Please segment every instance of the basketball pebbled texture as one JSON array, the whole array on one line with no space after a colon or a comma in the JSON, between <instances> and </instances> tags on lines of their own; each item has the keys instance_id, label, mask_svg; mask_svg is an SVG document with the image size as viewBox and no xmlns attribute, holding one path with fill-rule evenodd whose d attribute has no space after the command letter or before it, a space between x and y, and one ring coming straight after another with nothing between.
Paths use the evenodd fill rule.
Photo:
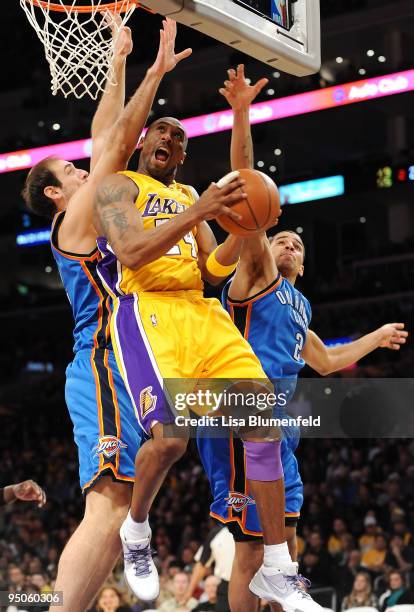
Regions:
<instances>
[{"instance_id":1,"label":"basketball pebbled texture","mask_svg":"<svg viewBox=\"0 0 414 612\"><path fill-rule=\"evenodd\" d=\"M235 235L246 236L265 230L275 225L281 212L279 195L278 190L273 180L265 174L259 171L251 169L239 169L240 177L247 182L240 190L240 194L244 192L248 195L247 200L241 200L230 208L236 212L243 218L239 221L233 220L227 215L220 215L216 220L224 230Z\"/></svg>"}]
</instances>

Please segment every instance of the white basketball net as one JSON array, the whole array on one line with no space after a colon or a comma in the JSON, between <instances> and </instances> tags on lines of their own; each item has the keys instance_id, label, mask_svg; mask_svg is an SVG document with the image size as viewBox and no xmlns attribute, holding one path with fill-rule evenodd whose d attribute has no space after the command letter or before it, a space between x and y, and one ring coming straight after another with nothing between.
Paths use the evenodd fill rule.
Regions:
<instances>
[{"instance_id":1,"label":"white basketball net","mask_svg":"<svg viewBox=\"0 0 414 612\"><path fill-rule=\"evenodd\" d=\"M71 94L79 99L88 93L93 100L103 91L107 80L115 85L116 81L112 64L114 49L122 26L127 22L135 8L135 4L130 0L118 2L117 10L120 14L120 19L112 24L114 35L103 17L103 6L108 3L107 0L88 0L91 7L90 12L83 13L74 11L79 0L48 0L41 5L34 0L20 0L20 4L44 46L46 58L49 64L51 75L51 88L54 96L61 90L65 98ZM49 7L53 4L62 6L62 12L54 11Z\"/></svg>"}]
</instances>

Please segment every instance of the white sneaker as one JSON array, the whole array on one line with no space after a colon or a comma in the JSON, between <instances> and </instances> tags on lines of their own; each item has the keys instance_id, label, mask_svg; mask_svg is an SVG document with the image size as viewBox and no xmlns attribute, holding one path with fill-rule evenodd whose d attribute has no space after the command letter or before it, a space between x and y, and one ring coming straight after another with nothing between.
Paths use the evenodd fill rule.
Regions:
<instances>
[{"instance_id":1,"label":"white sneaker","mask_svg":"<svg viewBox=\"0 0 414 612\"><path fill-rule=\"evenodd\" d=\"M158 597L160 589L158 572L152 558L153 552L150 547L151 535L143 539L134 541L126 539L124 525L121 525L120 534L123 549L124 565L124 573L126 582L137 598L143 601L153 601Z\"/></svg>"},{"instance_id":2,"label":"white sneaker","mask_svg":"<svg viewBox=\"0 0 414 612\"><path fill-rule=\"evenodd\" d=\"M323 608L312 599L310 595L303 590L303 585L302 581L297 574L297 563L293 563L288 566L280 569L269 567L262 565L251 581L249 587L250 591L258 597L270 601L274 601L280 604L286 612L321 612Z\"/></svg>"}]
</instances>

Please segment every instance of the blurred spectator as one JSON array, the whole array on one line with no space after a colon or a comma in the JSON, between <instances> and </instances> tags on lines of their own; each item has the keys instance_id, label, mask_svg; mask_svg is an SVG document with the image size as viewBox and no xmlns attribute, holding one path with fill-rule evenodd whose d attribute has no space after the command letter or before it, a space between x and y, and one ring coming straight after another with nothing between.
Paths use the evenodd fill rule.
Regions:
<instances>
[{"instance_id":1,"label":"blurred spectator","mask_svg":"<svg viewBox=\"0 0 414 612\"><path fill-rule=\"evenodd\" d=\"M189 586L189 575L181 571L175 574L172 581L172 597L164 601L157 609L161 612L171 612L181 608L185 610L192 610L197 604L197 600L192 597L183 605L184 599Z\"/></svg>"},{"instance_id":2,"label":"blurred spectator","mask_svg":"<svg viewBox=\"0 0 414 612\"><path fill-rule=\"evenodd\" d=\"M356 575L362 571L363 569L361 565L361 552L358 550L354 550L350 552L346 565L338 568L334 581L334 584L342 597L351 591Z\"/></svg>"},{"instance_id":3,"label":"blurred spectator","mask_svg":"<svg viewBox=\"0 0 414 612\"><path fill-rule=\"evenodd\" d=\"M310 581L314 587L329 586L331 579L331 574L332 562L319 532L314 531L310 535L305 551L303 559L303 572Z\"/></svg>"},{"instance_id":4,"label":"blurred spectator","mask_svg":"<svg viewBox=\"0 0 414 612\"><path fill-rule=\"evenodd\" d=\"M379 531L378 525L375 517L371 515L367 515L364 520L364 532L359 539L359 546L363 554L374 547L375 541L376 536Z\"/></svg>"},{"instance_id":5,"label":"blurred spectator","mask_svg":"<svg viewBox=\"0 0 414 612\"><path fill-rule=\"evenodd\" d=\"M217 577L212 575L207 577L204 583L204 595L201 597L206 600L200 602L193 610L196 612L207 612L216 610L217 596L217 591L220 580Z\"/></svg>"},{"instance_id":6,"label":"blurred spectator","mask_svg":"<svg viewBox=\"0 0 414 612\"><path fill-rule=\"evenodd\" d=\"M194 554L193 550L189 547L184 547L181 554L181 560L183 567L184 571L187 572L191 573L194 561Z\"/></svg>"},{"instance_id":7,"label":"blurred spectator","mask_svg":"<svg viewBox=\"0 0 414 612\"><path fill-rule=\"evenodd\" d=\"M406 519L401 514L397 514L392 520L392 534L398 535L402 538L404 545L408 545L412 540L412 535L407 525Z\"/></svg>"},{"instance_id":8,"label":"blurred spectator","mask_svg":"<svg viewBox=\"0 0 414 612\"><path fill-rule=\"evenodd\" d=\"M39 573L35 573L30 576L31 584L41 593L47 593L53 591L49 582L49 579L44 573L40 572Z\"/></svg>"},{"instance_id":9,"label":"blurred spectator","mask_svg":"<svg viewBox=\"0 0 414 612\"><path fill-rule=\"evenodd\" d=\"M372 572L377 574L383 571L387 556L387 540L385 534L378 534L375 538L374 547L371 549L366 551L362 556L361 565L365 568Z\"/></svg>"},{"instance_id":10,"label":"blurred spectator","mask_svg":"<svg viewBox=\"0 0 414 612\"><path fill-rule=\"evenodd\" d=\"M26 578L21 569L15 565L11 565L13 566L9 566L8 574L9 586L11 592L16 593L21 592L25 590L24 588L26 583Z\"/></svg>"},{"instance_id":11,"label":"blurred spectator","mask_svg":"<svg viewBox=\"0 0 414 612\"><path fill-rule=\"evenodd\" d=\"M342 603L341 610L344 611L356 607L361 607L365 606L377 608L378 601L372 591L372 586L371 579L368 573L364 572L359 572L355 578L351 593L345 597Z\"/></svg>"},{"instance_id":12,"label":"blurred spectator","mask_svg":"<svg viewBox=\"0 0 414 612\"><path fill-rule=\"evenodd\" d=\"M330 554L334 556L339 553L343 550L343 546L341 541L341 537L347 533L347 529L345 521L339 518L334 520L333 525L333 532L330 536L328 542L328 550Z\"/></svg>"},{"instance_id":13,"label":"blurred spectator","mask_svg":"<svg viewBox=\"0 0 414 612\"><path fill-rule=\"evenodd\" d=\"M389 560L390 565L404 572L409 572L413 569L414 561L414 549L410 546L406 546L401 535L395 535L391 538L390 545L390 550L391 552Z\"/></svg>"},{"instance_id":14,"label":"blurred spectator","mask_svg":"<svg viewBox=\"0 0 414 612\"><path fill-rule=\"evenodd\" d=\"M100 591L97 598L96 609L95 607L96 612L132 612L131 607L125 603L121 593L116 587L112 586L104 586Z\"/></svg>"},{"instance_id":15,"label":"blurred spectator","mask_svg":"<svg viewBox=\"0 0 414 612\"><path fill-rule=\"evenodd\" d=\"M384 611L386 608L397 605L410 604L414 604L414 593L406 588L405 580L401 572L394 570L389 575L388 583L390 588L380 597L380 601L379 603L381 611Z\"/></svg>"},{"instance_id":16,"label":"blurred spectator","mask_svg":"<svg viewBox=\"0 0 414 612\"><path fill-rule=\"evenodd\" d=\"M343 565L347 563L349 556L356 546L355 539L350 533L346 533L341 536L340 540L341 548L342 548L341 552L336 555L336 559L339 564Z\"/></svg>"}]
</instances>

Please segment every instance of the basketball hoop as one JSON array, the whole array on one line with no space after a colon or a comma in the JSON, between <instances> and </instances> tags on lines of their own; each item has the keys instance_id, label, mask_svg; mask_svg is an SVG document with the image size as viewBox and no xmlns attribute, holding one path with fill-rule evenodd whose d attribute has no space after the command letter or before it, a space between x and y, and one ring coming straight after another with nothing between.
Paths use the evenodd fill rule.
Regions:
<instances>
[{"instance_id":1,"label":"basketball hoop","mask_svg":"<svg viewBox=\"0 0 414 612\"><path fill-rule=\"evenodd\" d=\"M49 64L51 76L51 89L54 96L60 91L66 97L72 94L80 100L86 93L94 100L104 90L107 80L115 86L116 82L112 65L114 49L121 31L137 6L141 6L137 0L120 0L113 2L102 0L35 0L20 0L20 4L28 19L44 46L46 58ZM109 12L119 14L119 19L103 18L103 13Z\"/></svg>"}]
</instances>

